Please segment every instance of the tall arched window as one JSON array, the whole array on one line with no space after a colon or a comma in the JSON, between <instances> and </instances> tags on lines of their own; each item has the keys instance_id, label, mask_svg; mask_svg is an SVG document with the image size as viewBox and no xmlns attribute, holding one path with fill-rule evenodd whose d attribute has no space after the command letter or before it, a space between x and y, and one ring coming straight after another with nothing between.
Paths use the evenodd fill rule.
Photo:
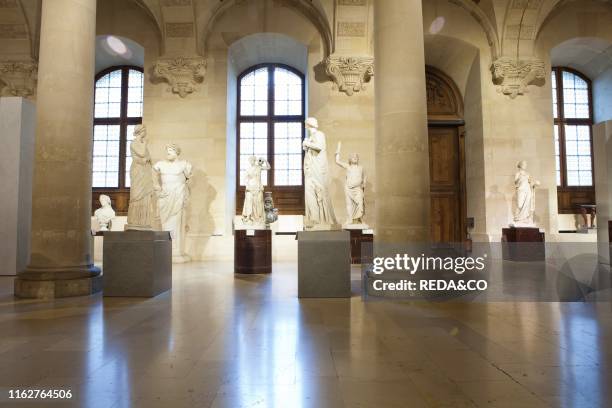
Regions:
<instances>
[{"instance_id":1,"label":"tall arched window","mask_svg":"<svg viewBox=\"0 0 612 408\"><path fill-rule=\"evenodd\" d=\"M580 73L571 69L562 67L554 67L552 73L554 122L557 180L560 212L569 213L577 212L579 204L594 204L592 138L592 128L593 122L591 84L589 79Z\"/></svg>"},{"instance_id":2,"label":"tall arched window","mask_svg":"<svg viewBox=\"0 0 612 408\"><path fill-rule=\"evenodd\" d=\"M95 86L95 103L94 118L92 186L94 191L94 208L96 208L95 200L99 194L109 194L118 213L122 214L127 211L127 202L129 194L129 170L131 162L129 143L133 138L133 131L135 126L142 123L143 97L143 81L144 77L142 68L130 66L108 68L97 75Z\"/></svg>"},{"instance_id":3,"label":"tall arched window","mask_svg":"<svg viewBox=\"0 0 612 408\"><path fill-rule=\"evenodd\" d=\"M292 67L276 64L265 64L252 67L238 77L238 98L237 155L239 159L237 165L237 212L241 212L244 195L244 172L248 165L248 160L251 155L267 158L272 167L272 171L263 172L262 179L267 191L273 192L276 206L285 214L299 214L303 212L303 176L302 167L303 159L302 142L304 135L305 105L305 91L303 75Z\"/></svg>"}]
</instances>

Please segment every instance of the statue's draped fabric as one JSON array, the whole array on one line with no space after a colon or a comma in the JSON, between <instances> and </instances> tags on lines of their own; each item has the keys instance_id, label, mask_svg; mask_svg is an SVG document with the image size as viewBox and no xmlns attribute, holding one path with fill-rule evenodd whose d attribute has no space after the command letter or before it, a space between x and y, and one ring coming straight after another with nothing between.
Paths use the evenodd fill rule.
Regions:
<instances>
[{"instance_id":1,"label":"statue's draped fabric","mask_svg":"<svg viewBox=\"0 0 612 408\"><path fill-rule=\"evenodd\" d=\"M530 176L527 172L521 170L515 175L516 199L516 207L514 217L514 221L518 224L533 224L533 214L535 210L534 186Z\"/></svg>"},{"instance_id":2,"label":"statue's draped fabric","mask_svg":"<svg viewBox=\"0 0 612 408\"><path fill-rule=\"evenodd\" d=\"M146 143L135 140L130 143L130 148L132 159L132 163L130 169L130 198L127 223L128 223L128 229L151 229L151 224L154 217L154 187L152 175L151 157Z\"/></svg>"},{"instance_id":3,"label":"statue's draped fabric","mask_svg":"<svg viewBox=\"0 0 612 408\"><path fill-rule=\"evenodd\" d=\"M263 195L263 186L261 180L262 170L270 170L270 166L267 161L263 161L261 164L257 162L253 163L246 171L245 178L246 178L245 197L242 214L244 222L260 224L265 224L264 200Z\"/></svg>"},{"instance_id":4,"label":"statue's draped fabric","mask_svg":"<svg viewBox=\"0 0 612 408\"><path fill-rule=\"evenodd\" d=\"M357 165L347 166L347 174L345 188L346 201L348 218L351 220L361 219L365 214L363 182L364 182L363 167Z\"/></svg>"},{"instance_id":5,"label":"statue's draped fabric","mask_svg":"<svg viewBox=\"0 0 612 408\"><path fill-rule=\"evenodd\" d=\"M306 223L311 225L324 224L332 225L337 223L330 197L328 185L329 183L329 172L326 147L325 135L321 132L317 130L310 135L304 142L304 148L306 152L304 162L305 186L305 218Z\"/></svg>"},{"instance_id":6,"label":"statue's draped fabric","mask_svg":"<svg viewBox=\"0 0 612 408\"><path fill-rule=\"evenodd\" d=\"M154 170L159 173L161 181L161 190L158 196L158 208L163 231L170 231L173 242L173 255L182 255L185 227L184 210L187 205L189 197L189 190L187 182L191 176L192 170L192 166L189 162L182 160L174 161L162 161L155 164Z\"/></svg>"}]
</instances>

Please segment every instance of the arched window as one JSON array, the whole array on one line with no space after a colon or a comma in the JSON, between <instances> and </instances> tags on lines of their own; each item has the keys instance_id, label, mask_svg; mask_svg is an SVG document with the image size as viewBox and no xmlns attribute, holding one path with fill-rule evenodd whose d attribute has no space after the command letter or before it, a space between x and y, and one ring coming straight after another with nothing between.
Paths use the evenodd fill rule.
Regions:
<instances>
[{"instance_id":1,"label":"arched window","mask_svg":"<svg viewBox=\"0 0 612 408\"><path fill-rule=\"evenodd\" d=\"M244 195L244 172L248 165L248 158L253 155L266 158L272 166L272 171L266 171L261 175L266 191L273 192L276 206L285 214L299 214L303 212L303 176L302 167L303 159L302 142L304 135L305 105L305 91L303 74L290 67L276 64L266 64L253 67L241 74L238 79L238 95L237 158L237 212L241 212Z\"/></svg>"},{"instance_id":2,"label":"arched window","mask_svg":"<svg viewBox=\"0 0 612 408\"><path fill-rule=\"evenodd\" d=\"M95 85L95 94L92 185L94 192L94 200L100 193L109 194L113 200L118 213L125 213L127 209L127 196L129 196L129 170L131 162L129 143L133 138L133 131L135 126L142 123L143 97L143 81L144 77L142 68L130 66L108 68L97 75Z\"/></svg>"},{"instance_id":3,"label":"arched window","mask_svg":"<svg viewBox=\"0 0 612 408\"><path fill-rule=\"evenodd\" d=\"M580 73L568 68L556 67L552 71L551 81L553 89L554 129L555 138L557 181L559 193L559 206L560 212L578 212L578 204L594 204L592 138L592 128L593 122L591 84L589 79Z\"/></svg>"}]
</instances>

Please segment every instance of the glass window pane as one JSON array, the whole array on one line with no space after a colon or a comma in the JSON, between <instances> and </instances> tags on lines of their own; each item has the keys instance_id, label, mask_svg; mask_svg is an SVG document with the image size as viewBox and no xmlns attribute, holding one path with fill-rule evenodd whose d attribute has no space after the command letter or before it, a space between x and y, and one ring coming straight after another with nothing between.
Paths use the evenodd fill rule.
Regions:
<instances>
[{"instance_id":1,"label":"glass window pane","mask_svg":"<svg viewBox=\"0 0 612 408\"><path fill-rule=\"evenodd\" d=\"M274 72L275 115L302 115L302 78L298 75L284 68L275 67Z\"/></svg>"},{"instance_id":2,"label":"glass window pane","mask_svg":"<svg viewBox=\"0 0 612 408\"><path fill-rule=\"evenodd\" d=\"M94 113L96 118L120 117L121 88L122 72L120 68L105 75L98 80L95 85L95 108Z\"/></svg>"},{"instance_id":3,"label":"glass window pane","mask_svg":"<svg viewBox=\"0 0 612 408\"><path fill-rule=\"evenodd\" d=\"M120 125L95 125L94 130L92 187L104 187L115 188L119 187L118 183L119 169L119 151Z\"/></svg>"},{"instance_id":4,"label":"glass window pane","mask_svg":"<svg viewBox=\"0 0 612 408\"><path fill-rule=\"evenodd\" d=\"M274 179L275 185L298 186L302 184L302 179L301 174L302 168L302 133L303 125L299 122L279 122L274 124L275 168ZM291 171L295 171L300 174L299 178Z\"/></svg>"},{"instance_id":5,"label":"glass window pane","mask_svg":"<svg viewBox=\"0 0 612 408\"><path fill-rule=\"evenodd\" d=\"M558 108L557 93L556 72L552 70L551 75L552 94L553 104L553 110L554 118L558 118Z\"/></svg>"},{"instance_id":6,"label":"glass window pane","mask_svg":"<svg viewBox=\"0 0 612 408\"><path fill-rule=\"evenodd\" d=\"M567 182L568 186L592 186L592 153L590 137L590 127L586 125L565 125L566 138L565 142L566 156L567 174L568 178Z\"/></svg>"},{"instance_id":7,"label":"glass window pane","mask_svg":"<svg viewBox=\"0 0 612 408\"><path fill-rule=\"evenodd\" d=\"M240 83L240 116L264 116L268 114L268 68L264 67L251 72L243 77Z\"/></svg>"},{"instance_id":8,"label":"glass window pane","mask_svg":"<svg viewBox=\"0 0 612 408\"><path fill-rule=\"evenodd\" d=\"M568 71L563 71L562 79L563 85L563 98L564 114L565 118L577 118L588 119L590 116L590 104L588 88L588 83L576 74Z\"/></svg>"},{"instance_id":9,"label":"glass window pane","mask_svg":"<svg viewBox=\"0 0 612 408\"><path fill-rule=\"evenodd\" d=\"M245 185L244 171L249 167L249 158L254 155L258 157L262 157L268 160L268 140L267 123L242 122L244 123L240 123L240 139L239 143L240 157L240 185ZM267 182L267 172L262 172L262 181L266 186Z\"/></svg>"}]
</instances>

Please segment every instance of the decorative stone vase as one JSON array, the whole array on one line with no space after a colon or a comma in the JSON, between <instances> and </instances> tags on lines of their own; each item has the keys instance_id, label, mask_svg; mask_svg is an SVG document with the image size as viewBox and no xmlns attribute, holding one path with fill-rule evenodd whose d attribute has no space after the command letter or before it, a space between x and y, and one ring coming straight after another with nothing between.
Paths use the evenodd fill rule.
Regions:
<instances>
[{"instance_id":1,"label":"decorative stone vase","mask_svg":"<svg viewBox=\"0 0 612 408\"><path fill-rule=\"evenodd\" d=\"M278 219L278 209L274 208L274 204L272 196L272 192L264 192L264 208L265 214L266 224L270 224L276 222Z\"/></svg>"}]
</instances>

